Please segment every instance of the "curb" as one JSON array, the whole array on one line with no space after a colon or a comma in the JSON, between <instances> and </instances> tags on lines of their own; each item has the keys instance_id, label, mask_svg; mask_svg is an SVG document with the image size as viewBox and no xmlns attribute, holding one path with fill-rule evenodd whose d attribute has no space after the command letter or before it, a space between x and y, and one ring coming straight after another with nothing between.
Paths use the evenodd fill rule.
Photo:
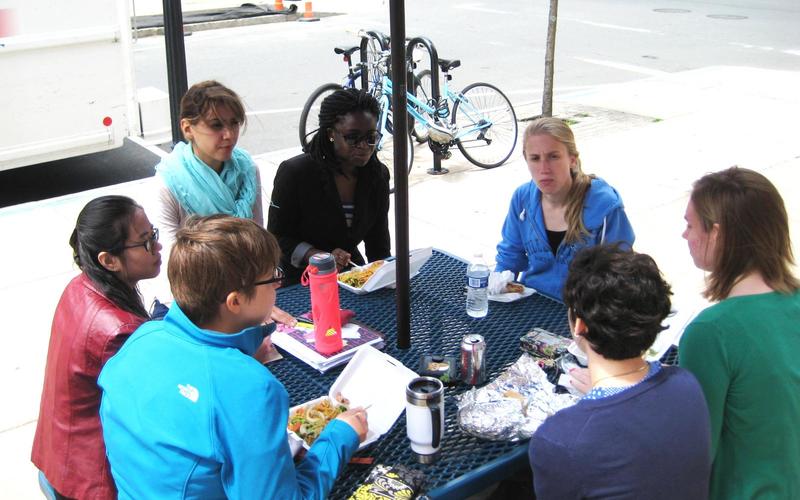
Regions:
<instances>
[{"instance_id":1,"label":"curb","mask_svg":"<svg viewBox=\"0 0 800 500\"><path fill-rule=\"evenodd\" d=\"M184 24L184 35L196 32L212 30L256 25L297 21L303 17L303 12L295 12L290 14L280 15L268 15L226 20L202 22L198 23ZM164 27L140 28L132 27L133 39L154 36L164 36ZM326 13L318 12L314 15L319 18L340 15L339 13Z\"/></svg>"}]
</instances>

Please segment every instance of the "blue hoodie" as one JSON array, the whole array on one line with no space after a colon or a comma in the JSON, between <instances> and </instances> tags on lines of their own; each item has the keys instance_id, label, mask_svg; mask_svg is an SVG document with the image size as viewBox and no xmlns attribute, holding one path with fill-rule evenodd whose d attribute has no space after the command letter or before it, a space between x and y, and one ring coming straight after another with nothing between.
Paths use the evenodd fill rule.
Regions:
<instances>
[{"instance_id":1,"label":"blue hoodie","mask_svg":"<svg viewBox=\"0 0 800 500\"><path fill-rule=\"evenodd\" d=\"M553 255L546 233L541 204L541 192L532 180L517 188L513 195L508 214L502 229L502 241L497 245L496 271L510 270L516 274L522 272L521 282L525 285L551 297L561 300L563 286L566 280L569 264L576 253L582 248L602 243L624 242L632 246L635 236L625 212L622 201L615 189L601 179L594 178L586 195L583 211L583 222L590 234L579 243L567 244L563 241Z\"/></svg>"},{"instance_id":2,"label":"blue hoodie","mask_svg":"<svg viewBox=\"0 0 800 500\"><path fill-rule=\"evenodd\" d=\"M283 385L262 365L252 357L265 335L264 327L252 327L235 334L225 334L197 328L174 303L163 321L150 321L140 327L105 365L98 382L103 392L100 413L107 453L120 498L199 499L232 498L323 498L327 496L337 476L359 444L357 433L344 422L334 421L325 428L302 462L295 468L287 440L289 397Z\"/></svg>"}]
</instances>

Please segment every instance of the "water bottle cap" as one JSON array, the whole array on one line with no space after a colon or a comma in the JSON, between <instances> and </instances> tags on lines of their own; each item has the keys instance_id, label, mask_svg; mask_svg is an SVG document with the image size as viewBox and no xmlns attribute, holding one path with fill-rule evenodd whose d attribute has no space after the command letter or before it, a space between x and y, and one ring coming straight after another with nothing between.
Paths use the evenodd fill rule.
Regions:
<instances>
[{"instance_id":1,"label":"water bottle cap","mask_svg":"<svg viewBox=\"0 0 800 500\"><path fill-rule=\"evenodd\" d=\"M332 273L336 271L336 264L335 259L331 253L323 252L312 255L309 259L309 266L318 269L316 274L323 275Z\"/></svg>"}]
</instances>

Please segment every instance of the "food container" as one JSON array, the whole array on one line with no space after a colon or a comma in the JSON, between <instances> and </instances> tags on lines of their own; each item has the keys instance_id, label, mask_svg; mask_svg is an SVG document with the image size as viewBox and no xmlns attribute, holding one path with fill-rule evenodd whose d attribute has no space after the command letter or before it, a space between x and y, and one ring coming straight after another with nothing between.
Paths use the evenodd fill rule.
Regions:
<instances>
[{"instance_id":1,"label":"food container","mask_svg":"<svg viewBox=\"0 0 800 500\"><path fill-rule=\"evenodd\" d=\"M341 279L348 276L352 273L357 272L361 269L365 269L371 264L368 264L359 269L353 270L339 274L339 286L347 290L356 294L365 294L392 285L396 282L396 261L393 257L384 260L382 265L376 269L374 273L366 281L361 287L355 287L342 282ZM410 278L416 276L422 267L432 257L432 247L412 250L409 254Z\"/></svg>"},{"instance_id":2,"label":"food container","mask_svg":"<svg viewBox=\"0 0 800 500\"><path fill-rule=\"evenodd\" d=\"M407 368L396 359L369 346L360 349L348 364L330 388L328 396L321 397L291 408L290 415L298 408L314 405L328 397L335 401L335 396L339 394L348 400L350 408L369 407L367 411L369 428L365 441L358 447L361 449L376 441L392 427L405 408L405 389L409 381L418 376L415 372ZM287 430L290 447L295 454L302 446L307 449L311 447L296 434Z\"/></svg>"}]
</instances>

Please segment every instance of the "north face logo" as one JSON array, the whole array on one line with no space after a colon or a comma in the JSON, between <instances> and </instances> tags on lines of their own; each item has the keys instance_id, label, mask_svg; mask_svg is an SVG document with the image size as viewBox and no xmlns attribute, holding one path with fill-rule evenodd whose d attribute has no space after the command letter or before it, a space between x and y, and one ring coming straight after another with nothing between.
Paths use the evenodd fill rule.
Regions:
<instances>
[{"instance_id":1,"label":"north face logo","mask_svg":"<svg viewBox=\"0 0 800 500\"><path fill-rule=\"evenodd\" d=\"M194 403L196 403L199 398L199 393L198 389L193 386L189 384L183 385L178 383L178 388L181 395Z\"/></svg>"}]
</instances>

